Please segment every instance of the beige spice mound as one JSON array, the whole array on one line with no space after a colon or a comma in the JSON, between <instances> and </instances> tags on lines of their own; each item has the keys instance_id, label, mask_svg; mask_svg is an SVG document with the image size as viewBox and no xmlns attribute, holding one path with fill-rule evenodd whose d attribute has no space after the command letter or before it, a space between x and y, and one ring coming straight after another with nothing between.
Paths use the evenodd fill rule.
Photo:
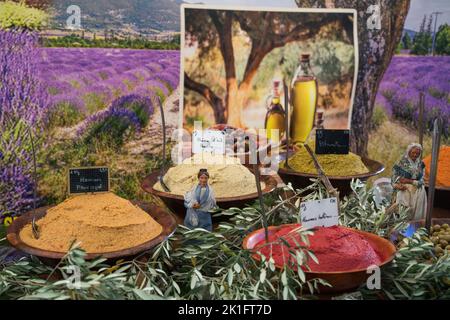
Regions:
<instances>
[{"instance_id":1,"label":"beige spice mound","mask_svg":"<svg viewBox=\"0 0 450 320\"><path fill-rule=\"evenodd\" d=\"M233 197L251 194L257 192L254 174L243 165L238 158L224 155L216 155L207 153L197 154L190 158L186 159L180 164L168 170L163 179L165 183L171 191L170 193L183 196L189 191L198 183L198 173L200 169L205 168L208 170L210 177L208 183L214 191L216 198ZM155 190L164 191L160 183L158 181L153 187ZM262 182L260 187L265 188L265 184Z\"/></svg>"},{"instance_id":2,"label":"beige spice mound","mask_svg":"<svg viewBox=\"0 0 450 320\"><path fill-rule=\"evenodd\" d=\"M31 224L26 225L21 231L19 235L22 241L31 246L40 249L58 252L67 252L70 246L74 240L79 241L81 247L88 253L103 253L126 249L142 244L155 238L161 234L162 226L158 223L147 213L127 200L112 193L101 193L99 194L86 194L73 196L58 205L47 210L46 215L36 222L40 234L39 239L35 239L32 232Z\"/></svg>"}]
</instances>

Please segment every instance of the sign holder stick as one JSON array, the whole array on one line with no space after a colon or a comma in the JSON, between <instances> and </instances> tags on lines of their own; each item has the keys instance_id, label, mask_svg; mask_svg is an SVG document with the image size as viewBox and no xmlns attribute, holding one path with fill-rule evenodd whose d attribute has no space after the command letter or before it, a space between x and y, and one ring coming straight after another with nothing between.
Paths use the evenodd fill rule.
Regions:
<instances>
[{"instance_id":1,"label":"sign holder stick","mask_svg":"<svg viewBox=\"0 0 450 320\"><path fill-rule=\"evenodd\" d=\"M166 184L165 183L163 179L166 170L166 130L165 117L163 107L161 100L159 96L157 96L156 99L160 110L161 116L162 127L163 139L163 151L162 149L163 154L162 165L160 170L160 174L158 178L159 181L165 192L170 192L170 190Z\"/></svg>"},{"instance_id":2,"label":"sign holder stick","mask_svg":"<svg viewBox=\"0 0 450 320\"><path fill-rule=\"evenodd\" d=\"M436 178L437 174L439 153L440 145L440 141L442 130L441 122L440 119L436 119L434 123L433 135L432 140L432 145L431 164L429 180L429 192L427 202L427 210L425 222L426 222L426 229L430 232L432 221L432 215L434 204L434 200L436 184Z\"/></svg>"},{"instance_id":3,"label":"sign holder stick","mask_svg":"<svg viewBox=\"0 0 450 320\"><path fill-rule=\"evenodd\" d=\"M30 140L33 158L33 216L35 216L36 212L37 186L38 182L37 181L37 165L36 154L33 135L30 127L27 124L27 129ZM35 223L35 218L33 218L32 223L32 229L34 237L37 239L39 238L39 233L37 225Z\"/></svg>"},{"instance_id":4,"label":"sign holder stick","mask_svg":"<svg viewBox=\"0 0 450 320\"><path fill-rule=\"evenodd\" d=\"M304 146L311 157L313 161L315 167L318 173L320 181L321 180L322 181L326 188L328 193L337 198L338 206L338 212L340 211L339 204L339 194L338 190L333 187L329 179L324 172L319 163L314 153L311 149L308 144L305 143Z\"/></svg>"},{"instance_id":5,"label":"sign holder stick","mask_svg":"<svg viewBox=\"0 0 450 320\"><path fill-rule=\"evenodd\" d=\"M261 209L261 213L263 225L265 232L265 240L267 244L269 242L268 235L268 225L265 206L264 204L261 186L260 179L260 173L259 168L257 164L253 164L253 169L255 177L258 195L260 205Z\"/></svg>"},{"instance_id":6,"label":"sign holder stick","mask_svg":"<svg viewBox=\"0 0 450 320\"><path fill-rule=\"evenodd\" d=\"M425 100L425 96L423 92L421 92L419 98L419 143L422 147L423 145L424 126L424 110Z\"/></svg>"},{"instance_id":7,"label":"sign holder stick","mask_svg":"<svg viewBox=\"0 0 450 320\"><path fill-rule=\"evenodd\" d=\"M284 78L283 83L284 94L285 112L285 127L286 147L286 156L285 165L287 169L291 169L288 162L289 156L290 139L289 138L290 135L289 130L289 90L285 80Z\"/></svg>"}]
</instances>

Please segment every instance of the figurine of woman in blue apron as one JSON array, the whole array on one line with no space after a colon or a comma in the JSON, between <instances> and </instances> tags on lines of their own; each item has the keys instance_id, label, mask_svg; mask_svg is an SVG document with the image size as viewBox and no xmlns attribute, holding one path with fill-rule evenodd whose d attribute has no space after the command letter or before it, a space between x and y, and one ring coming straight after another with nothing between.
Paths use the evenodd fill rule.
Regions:
<instances>
[{"instance_id":1,"label":"figurine of woman in blue apron","mask_svg":"<svg viewBox=\"0 0 450 320\"><path fill-rule=\"evenodd\" d=\"M189 191L185 195L184 200L184 204L187 210L184 225L190 229L198 228L202 228L208 231L212 231L212 221L211 214L208 212L216 207L216 202L213 189L208 184L209 174L207 169L200 169L198 176L198 183Z\"/></svg>"},{"instance_id":2,"label":"figurine of woman in blue apron","mask_svg":"<svg viewBox=\"0 0 450 320\"><path fill-rule=\"evenodd\" d=\"M394 165L392 181L396 197L396 202L409 208L411 213L411 219L417 220L424 219L427 209L427 196L424 184L424 173L425 165L422 160L421 157L423 150L422 145L415 143L409 145L404 155L400 161Z\"/></svg>"}]
</instances>

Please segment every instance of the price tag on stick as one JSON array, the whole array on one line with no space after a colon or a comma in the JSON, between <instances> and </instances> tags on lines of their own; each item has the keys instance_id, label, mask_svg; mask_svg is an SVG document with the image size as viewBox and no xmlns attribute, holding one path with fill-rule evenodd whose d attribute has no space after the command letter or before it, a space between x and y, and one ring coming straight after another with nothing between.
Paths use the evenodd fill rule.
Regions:
<instances>
[{"instance_id":1,"label":"price tag on stick","mask_svg":"<svg viewBox=\"0 0 450 320\"><path fill-rule=\"evenodd\" d=\"M350 130L336 130L316 129L316 147L315 154L349 154Z\"/></svg>"},{"instance_id":2,"label":"price tag on stick","mask_svg":"<svg viewBox=\"0 0 450 320\"><path fill-rule=\"evenodd\" d=\"M225 154L225 132L216 130L194 130L192 136L192 151L194 154L206 152L209 152L217 154Z\"/></svg>"},{"instance_id":3,"label":"price tag on stick","mask_svg":"<svg viewBox=\"0 0 450 320\"><path fill-rule=\"evenodd\" d=\"M106 167L87 167L83 168L73 168L69 169L68 178L68 186L69 194L92 193L104 192L108 192L110 188L109 169Z\"/></svg>"},{"instance_id":4,"label":"price tag on stick","mask_svg":"<svg viewBox=\"0 0 450 320\"><path fill-rule=\"evenodd\" d=\"M301 222L302 226L306 229L310 229L321 226L328 227L338 225L338 221L339 215L337 198L329 198L325 199L303 202L300 205L300 212Z\"/></svg>"}]
</instances>

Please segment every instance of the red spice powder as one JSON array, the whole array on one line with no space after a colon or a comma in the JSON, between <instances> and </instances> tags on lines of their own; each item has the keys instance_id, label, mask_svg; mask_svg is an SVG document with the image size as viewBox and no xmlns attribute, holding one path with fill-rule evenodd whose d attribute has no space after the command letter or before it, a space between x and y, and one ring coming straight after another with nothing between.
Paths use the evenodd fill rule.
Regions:
<instances>
[{"instance_id":1,"label":"red spice powder","mask_svg":"<svg viewBox=\"0 0 450 320\"><path fill-rule=\"evenodd\" d=\"M315 235L309 236L309 246L307 249L313 252L319 261L319 265L309 258L307 262L312 272L333 272L348 271L358 269L364 269L372 265L380 265L381 259L375 250L363 236L357 233L340 226L334 226L332 227L319 227L313 230ZM300 235L293 229L300 228L299 224L284 227L277 232L269 236L269 242L274 243L268 246L265 241L258 243L256 247L260 253L267 257L272 256L277 265L289 264L295 269L297 264L295 258L293 258L289 252L300 246L305 247L306 245L301 239ZM290 245L288 246L280 240L281 236Z\"/></svg>"}]
</instances>

